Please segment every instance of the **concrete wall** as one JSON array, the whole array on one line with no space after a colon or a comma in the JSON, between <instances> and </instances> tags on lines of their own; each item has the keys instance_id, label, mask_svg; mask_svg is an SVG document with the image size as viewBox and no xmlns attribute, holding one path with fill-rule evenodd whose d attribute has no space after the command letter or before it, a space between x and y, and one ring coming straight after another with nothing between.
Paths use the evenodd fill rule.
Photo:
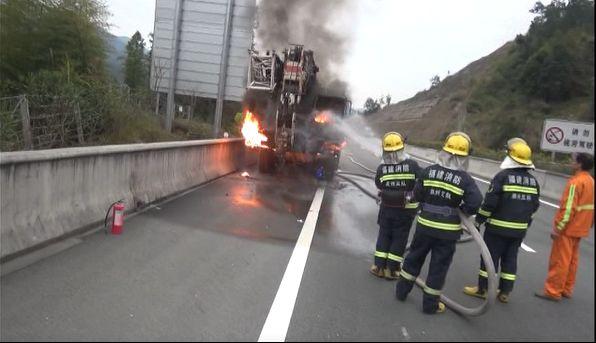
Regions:
<instances>
[{"instance_id":1,"label":"concrete wall","mask_svg":"<svg viewBox=\"0 0 596 343\"><path fill-rule=\"evenodd\" d=\"M1 260L11 255L86 228L94 227L103 222L106 211L110 204L123 198L127 210L165 197L235 171L243 166L245 153L243 139L210 140L106 146L19 152L0 153L0 216Z\"/></svg>"},{"instance_id":2,"label":"concrete wall","mask_svg":"<svg viewBox=\"0 0 596 343\"><path fill-rule=\"evenodd\" d=\"M559 200L563 193L569 177L568 175L537 169L531 172L539 182L542 196L555 200ZM469 165L469 169L470 173L476 176L490 181L501 169L499 167L502 161L496 161L475 157L471 157ZM432 161L436 161L437 151L433 149L422 148L408 145L407 152L413 156Z\"/></svg>"}]
</instances>

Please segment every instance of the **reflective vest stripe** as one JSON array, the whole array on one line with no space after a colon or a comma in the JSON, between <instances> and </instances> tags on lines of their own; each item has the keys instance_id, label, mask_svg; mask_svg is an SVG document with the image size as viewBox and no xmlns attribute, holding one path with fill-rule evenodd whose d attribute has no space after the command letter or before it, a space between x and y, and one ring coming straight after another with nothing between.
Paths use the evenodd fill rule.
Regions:
<instances>
[{"instance_id":1,"label":"reflective vest stripe","mask_svg":"<svg viewBox=\"0 0 596 343\"><path fill-rule=\"evenodd\" d=\"M490 217L491 216L491 212L485 211L487 210L479 209L478 212L478 214L480 214L486 217Z\"/></svg>"},{"instance_id":2,"label":"reflective vest stripe","mask_svg":"<svg viewBox=\"0 0 596 343\"><path fill-rule=\"evenodd\" d=\"M569 221L572 208L572 206L575 190L575 185L571 184L568 196L565 207L565 211L563 219L556 225L559 230L563 230L563 229L567 223Z\"/></svg>"},{"instance_id":3,"label":"reflective vest stripe","mask_svg":"<svg viewBox=\"0 0 596 343\"><path fill-rule=\"evenodd\" d=\"M418 216L417 222L426 226L427 226L438 229L452 231L457 231L461 229L459 224L443 223L437 222L422 218L421 216Z\"/></svg>"},{"instance_id":4,"label":"reflective vest stripe","mask_svg":"<svg viewBox=\"0 0 596 343\"><path fill-rule=\"evenodd\" d=\"M514 274L510 274L502 272L501 271L500 276L501 278L507 280L511 281L515 281L516 277L516 275Z\"/></svg>"},{"instance_id":5,"label":"reflective vest stripe","mask_svg":"<svg viewBox=\"0 0 596 343\"><path fill-rule=\"evenodd\" d=\"M392 254L393 253L388 253L388 259L391 260L399 262L403 262L404 258L400 256Z\"/></svg>"},{"instance_id":6,"label":"reflective vest stripe","mask_svg":"<svg viewBox=\"0 0 596 343\"><path fill-rule=\"evenodd\" d=\"M589 210L594 210L594 204L588 204L584 205L581 205L576 207L577 212L578 211Z\"/></svg>"},{"instance_id":7,"label":"reflective vest stripe","mask_svg":"<svg viewBox=\"0 0 596 343\"><path fill-rule=\"evenodd\" d=\"M444 189L449 191L458 195L462 195L464 194L464 190L451 184L446 183L441 181L433 180L424 180L423 182L423 186L426 187L432 187Z\"/></svg>"},{"instance_id":8,"label":"reflective vest stripe","mask_svg":"<svg viewBox=\"0 0 596 343\"><path fill-rule=\"evenodd\" d=\"M380 181L382 182L392 180L415 180L415 174L388 174L381 177L380 176Z\"/></svg>"},{"instance_id":9,"label":"reflective vest stripe","mask_svg":"<svg viewBox=\"0 0 596 343\"><path fill-rule=\"evenodd\" d=\"M495 218L490 218L486 221L492 225L497 226L514 229L527 229L529 224L525 223L513 222L494 219Z\"/></svg>"},{"instance_id":10,"label":"reflective vest stripe","mask_svg":"<svg viewBox=\"0 0 596 343\"><path fill-rule=\"evenodd\" d=\"M406 209L415 209L419 207L419 203L407 203L405 206Z\"/></svg>"},{"instance_id":11,"label":"reflective vest stripe","mask_svg":"<svg viewBox=\"0 0 596 343\"><path fill-rule=\"evenodd\" d=\"M411 281L415 281L416 279L416 277L406 272L402 269L400 272L400 276L407 280Z\"/></svg>"},{"instance_id":12,"label":"reflective vest stripe","mask_svg":"<svg viewBox=\"0 0 596 343\"><path fill-rule=\"evenodd\" d=\"M538 194L538 188L509 185L505 185L504 187L503 185L503 191L508 192L515 192L533 194Z\"/></svg>"},{"instance_id":13,"label":"reflective vest stripe","mask_svg":"<svg viewBox=\"0 0 596 343\"><path fill-rule=\"evenodd\" d=\"M375 251L374 256L377 257L382 258L386 258L388 257L388 253L385 252Z\"/></svg>"}]
</instances>

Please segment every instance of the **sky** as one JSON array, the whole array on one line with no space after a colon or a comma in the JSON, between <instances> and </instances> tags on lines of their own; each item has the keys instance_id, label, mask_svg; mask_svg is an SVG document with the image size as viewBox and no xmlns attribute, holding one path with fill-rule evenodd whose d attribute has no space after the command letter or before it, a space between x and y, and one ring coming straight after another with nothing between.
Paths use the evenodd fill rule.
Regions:
<instances>
[{"instance_id":1,"label":"sky","mask_svg":"<svg viewBox=\"0 0 596 343\"><path fill-rule=\"evenodd\" d=\"M112 16L107 20L111 25L110 32L117 36L121 36L130 37L138 30L146 41L148 41L148 35L153 32L155 13L155 6L156 0L104 0Z\"/></svg>"},{"instance_id":2,"label":"sky","mask_svg":"<svg viewBox=\"0 0 596 343\"><path fill-rule=\"evenodd\" d=\"M336 26L350 29L352 46L344 64L340 70L342 78L348 82L354 107L361 108L367 97L379 98L390 93L393 103L404 100L429 87L431 77L438 75L442 80L448 73L453 74L470 63L489 54L519 34L526 34L534 15L528 12L537 0L368 0L353 0L351 15L342 17L349 22ZM146 40L153 27L156 0L104 0L113 16L108 20L112 25L110 31L117 36L131 36L138 29Z\"/></svg>"}]
</instances>

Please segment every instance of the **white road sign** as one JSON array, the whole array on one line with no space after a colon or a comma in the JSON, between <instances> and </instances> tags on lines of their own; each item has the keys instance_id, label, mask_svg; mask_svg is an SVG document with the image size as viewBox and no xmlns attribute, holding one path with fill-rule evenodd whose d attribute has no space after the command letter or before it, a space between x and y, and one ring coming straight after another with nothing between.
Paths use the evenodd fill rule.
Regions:
<instances>
[{"instance_id":1,"label":"white road sign","mask_svg":"<svg viewBox=\"0 0 596 343\"><path fill-rule=\"evenodd\" d=\"M249 58L248 51L251 47L253 36L253 23L256 7L256 0L156 0L153 51L153 59L151 67L151 89L162 92L169 92L171 69L175 67L173 87L176 94L189 95L211 98L218 98L220 82L225 82L225 90L223 96L226 100L241 101L245 90ZM227 6L230 2L234 5L229 14ZM219 76L224 62L224 78ZM228 29L226 28L227 16L231 22ZM227 40L228 49L224 49L224 45ZM173 57L176 61L172 67Z\"/></svg>"},{"instance_id":2,"label":"white road sign","mask_svg":"<svg viewBox=\"0 0 596 343\"><path fill-rule=\"evenodd\" d=\"M570 153L577 152L584 152L593 154L594 148L594 123L586 122L577 122L553 119L546 119L544 125L541 141L541 150Z\"/></svg>"}]
</instances>

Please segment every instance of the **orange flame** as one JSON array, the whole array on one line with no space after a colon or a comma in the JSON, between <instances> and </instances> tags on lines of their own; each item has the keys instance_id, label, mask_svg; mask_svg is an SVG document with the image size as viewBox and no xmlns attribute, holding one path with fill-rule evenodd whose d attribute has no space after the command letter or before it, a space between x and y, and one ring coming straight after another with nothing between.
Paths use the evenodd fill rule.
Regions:
<instances>
[{"instance_id":1,"label":"orange flame","mask_svg":"<svg viewBox=\"0 0 596 343\"><path fill-rule=\"evenodd\" d=\"M268 140L264 134L260 133L260 129L258 120L250 111L246 111L245 117L241 131L243 136L245 140L245 145L249 147L267 147L261 143Z\"/></svg>"},{"instance_id":2,"label":"orange flame","mask_svg":"<svg viewBox=\"0 0 596 343\"><path fill-rule=\"evenodd\" d=\"M330 123L332 119L331 114L331 113L327 111L318 112L314 119L316 123L322 124L326 123Z\"/></svg>"},{"instance_id":3,"label":"orange flame","mask_svg":"<svg viewBox=\"0 0 596 343\"><path fill-rule=\"evenodd\" d=\"M326 142L324 143L324 147L330 150L337 151L341 151L347 144L348 143L344 140L343 142L339 144L331 142Z\"/></svg>"}]
</instances>

